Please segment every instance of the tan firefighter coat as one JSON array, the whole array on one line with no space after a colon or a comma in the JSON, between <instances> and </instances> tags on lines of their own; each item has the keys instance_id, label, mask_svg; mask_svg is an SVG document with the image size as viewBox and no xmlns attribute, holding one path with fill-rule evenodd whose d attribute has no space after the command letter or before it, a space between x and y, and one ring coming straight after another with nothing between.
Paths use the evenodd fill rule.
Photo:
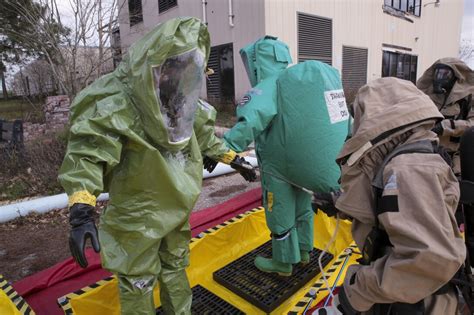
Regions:
<instances>
[{"instance_id":1,"label":"tan firefighter coat","mask_svg":"<svg viewBox=\"0 0 474 315\"><path fill-rule=\"evenodd\" d=\"M459 139L467 128L474 126L474 71L467 66L464 62L456 58L442 58L434 63L431 67L427 69L417 82L417 87L431 98L445 118L442 122L443 133L440 137L440 144L452 152L457 152L459 149ZM449 66L454 72L457 79L445 102L445 94L435 94L433 91L433 80L435 65L442 64ZM470 105L466 113L468 117L461 117L461 107L459 101L470 97L468 96L473 95L470 100ZM455 172L460 173L458 154L454 155L454 166Z\"/></svg>"},{"instance_id":2,"label":"tan firefighter coat","mask_svg":"<svg viewBox=\"0 0 474 315\"><path fill-rule=\"evenodd\" d=\"M378 216L380 227L386 231L392 245L386 254L368 266L355 265L350 267L345 280L344 287L352 306L359 311L366 312L376 303L415 303L425 298L426 314L453 314L457 304L456 295L451 291L443 295L430 296L450 280L463 263L465 256L465 248L454 215L459 197L459 187L456 178L447 163L437 154L412 153L399 155L393 158L386 166L383 173L384 190L382 196L392 200L391 206L380 210ZM337 161L342 165L341 186L343 193L336 203L336 207L345 214L353 218L352 233L359 248L363 248L368 233L374 225L375 211L374 206L375 198L371 185L372 180L385 156L401 144L425 139L436 141L436 135L430 130L441 115L431 100L410 82L394 78L381 78L373 81L360 89L354 105L354 116L353 137L344 144Z\"/></svg>"}]
</instances>

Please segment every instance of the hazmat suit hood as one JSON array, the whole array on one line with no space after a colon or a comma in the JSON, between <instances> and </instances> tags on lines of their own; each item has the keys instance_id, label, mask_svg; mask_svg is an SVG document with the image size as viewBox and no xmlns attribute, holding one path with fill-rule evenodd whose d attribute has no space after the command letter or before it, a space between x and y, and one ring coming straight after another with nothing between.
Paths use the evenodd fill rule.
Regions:
<instances>
[{"instance_id":1,"label":"hazmat suit hood","mask_svg":"<svg viewBox=\"0 0 474 315\"><path fill-rule=\"evenodd\" d=\"M403 80L391 77L387 77L374 80L360 89L356 98L352 106L354 115L352 138L345 143L337 159L339 161L350 156L351 163L355 161L362 156L365 152L390 135L406 128L413 128L417 125L424 124L431 120L431 125L438 119L442 119L443 117L429 97L416 88L410 81Z\"/></svg>"},{"instance_id":2,"label":"hazmat suit hood","mask_svg":"<svg viewBox=\"0 0 474 315\"><path fill-rule=\"evenodd\" d=\"M240 54L252 87L256 86L261 81L267 78L280 73L282 71L292 62L288 46L276 37L266 35L265 37L258 40L254 43L248 45L240 50Z\"/></svg>"},{"instance_id":3,"label":"hazmat suit hood","mask_svg":"<svg viewBox=\"0 0 474 315\"><path fill-rule=\"evenodd\" d=\"M474 94L474 71L467 66L464 62L457 58L443 58L436 61L431 67L427 69L417 82L417 87L426 94L429 95L433 102L439 107L443 106L443 104L451 104L471 94ZM445 65L452 69L456 78L454 85L451 90L445 103L445 94L435 94L433 90L433 86L434 72L437 65Z\"/></svg>"},{"instance_id":4,"label":"hazmat suit hood","mask_svg":"<svg viewBox=\"0 0 474 315\"><path fill-rule=\"evenodd\" d=\"M195 18L178 18L160 24L132 46L129 50L125 59L117 70L122 81L128 88L134 105L139 113L146 135L153 144L171 151L178 151L185 147L192 135L195 110L204 77L204 71L209 55L210 40L207 28L201 21Z\"/></svg>"},{"instance_id":5,"label":"hazmat suit hood","mask_svg":"<svg viewBox=\"0 0 474 315\"><path fill-rule=\"evenodd\" d=\"M430 131L436 121L443 117L429 97L419 90L410 81L389 77L374 80L360 89L353 104L354 121L353 126L353 136L344 145L337 158L337 162L341 167L341 190L345 193L337 200L336 207L342 211L354 217L359 221L368 224L373 224L374 202L372 194L372 180L380 164L386 155L401 143L427 139L435 140L437 135ZM368 232L354 227L358 232L354 237L358 244L362 244Z\"/></svg>"}]
</instances>

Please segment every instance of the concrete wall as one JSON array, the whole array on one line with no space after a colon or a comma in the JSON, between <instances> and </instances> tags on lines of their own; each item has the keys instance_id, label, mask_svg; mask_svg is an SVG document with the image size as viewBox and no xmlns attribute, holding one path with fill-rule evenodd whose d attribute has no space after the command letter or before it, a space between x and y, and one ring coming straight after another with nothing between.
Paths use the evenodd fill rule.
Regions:
<instances>
[{"instance_id":1,"label":"concrete wall","mask_svg":"<svg viewBox=\"0 0 474 315\"><path fill-rule=\"evenodd\" d=\"M234 51L234 69L236 98L239 99L250 86L238 50L248 43L251 42L264 35L264 0L232 0L234 28L229 25L229 0L206 0L207 4L206 7L208 27L211 35L211 45L215 46L232 42ZM178 6L171 9L161 14L158 13L158 0L142 0L143 16L143 22L130 27L127 0L122 0L121 9L119 19L121 42L124 51L139 38L159 23L178 16L193 16L203 19L202 0L178 0ZM206 95L204 87L202 96Z\"/></svg>"},{"instance_id":2,"label":"concrete wall","mask_svg":"<svg viewBox=\"0 0 474 315\"><path fill-rule=\"evenodd\" d=\"M297 12L312 14L332 19L333 23L333 66L341 70L342 66L342 45L368 48L368 80L381 77L383 49L393 51L397 51L418 56L418 63L417 78L436 60L442 57L453 56L458 56L459 45L463 11L463 0L442 0L437 8L433 3L421 8L421 16L406 15L413 23L383 12L384 0L360 0L356 1L342 0L299 0L295 1L287 0L265 0L265 33L274 35L289 44L293 59L297 61ZM413 51L408 51L383 48L381 44L389 44L409 48ZM433 2L429 0L423 0L422 5Z\"/></svg>"},{"instance_id":3,"label":"concrete wall","mask_svg":"<svg viewBox=\"0 0 474 315\"><path fill-rule=\"evenodd\" d=\"M439 6L430 3L435 0L423 0L421 12L421 16L406 15L413 23L383 12L384 0L233 0L234 28L228 24L228 0L206 0L207 20L213 46L234 42L234 66L236 99L240 98L250 86L238 52L240 48L266 34L277 36L290 45L293 60L297 61L297 11L329 18L333 20L333 66L340 70L342 69L342 45L368 48L368 81L381 77L383 50L396 51L418 56L417 78L436 60L442 57L458 55L464 0L442 0ZM178 6L158 15L158 0L142 0L144 22L130 27L128 19L128 0L121 0L122 4L119 18L122 47L125 49L158 23L177 16L195 16L202 19L202 7L201 0L178 0ZM387 44L411 48L411 51L385 48L381 44Z\"/></svg>"}]
</instances>

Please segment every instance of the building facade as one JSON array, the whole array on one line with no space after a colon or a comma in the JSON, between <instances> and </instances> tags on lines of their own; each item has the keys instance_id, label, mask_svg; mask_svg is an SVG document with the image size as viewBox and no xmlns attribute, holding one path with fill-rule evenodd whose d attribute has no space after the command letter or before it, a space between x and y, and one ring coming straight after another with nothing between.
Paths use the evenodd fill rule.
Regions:
<instances>
[{"instance_id":1,"label":"building facade","mask_svg":"<svg viewBox=\"0 0 474 315\"><path fill-rule=\"evenodd\" d=\"M121 46L123 53L138 39L157 24L177 16L196 16L207 23L211 37L212 48L209 65L216 72L209 77L202 94L212 101L233 102L241 97L250 87L239 53L242 47L265 35L275 36L289 45L294 63L312 59L323 61L337 68L341 73L346 96L351 99L359 87L371 80L386 76L394 76L414 81L436 60L443 57L454 57L458 56L464 4L463 0L122 0L119 21Z\"/></svg>"}]
</instances>

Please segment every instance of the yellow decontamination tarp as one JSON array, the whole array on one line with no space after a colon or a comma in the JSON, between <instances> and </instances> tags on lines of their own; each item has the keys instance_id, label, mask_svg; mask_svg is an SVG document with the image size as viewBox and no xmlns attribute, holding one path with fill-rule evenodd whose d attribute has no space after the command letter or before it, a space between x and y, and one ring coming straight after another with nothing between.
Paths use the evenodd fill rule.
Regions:
<instances>
[{"instance_id":1,"label":"yellow decontamination tarp","mask_svg":"<svg viewBox=\"0 0 474 315\"><path fill-rule=\"evenodd\" d=\"M213 280L213 273L231 262L270 240L270 232L266 226L263 208L258 208L230 220L201 234L199 238L192 238L190 245L190 266L186 269L191 286L200 285L247 314L265 314L264 312L222 286ZM120 311L117 282L115 278L110 278L59 299L60 304L68 314L83 315L119 315ZM353 264L358 257L357 250L353 244L350 231L350 222L340 220L338 233L334 243L330 246L328 251L334 255L333 259L325 268L326 276L331 287L337 278L339 284L342 283L347 266ZM313 293L318 293L313 305L319 301L327 295L326 284L319 274L273 311L272 314L300 313L305 307L310 298L306 295L313 288ZM324 249L334 231L336 221L319 212L315 217L315 248ZM154 292L155 302L158 308L160 304L159 295L159 288L157 287ZM348 255L347 248L355 250L353 255ZM345 268L341 273L341 268Z\"/></svg>"},{"instance_id":2,"label":"yellow decontamination tarp","mask_svg":"<svg viewBox=\"0 0 474 315\"><path fill-rule=\"evenodd\" d=\"M21 296L18 295L18 294L4 278L0 274L0 315L35 315L35 314Z\"/></svg>"}]
</instances>

